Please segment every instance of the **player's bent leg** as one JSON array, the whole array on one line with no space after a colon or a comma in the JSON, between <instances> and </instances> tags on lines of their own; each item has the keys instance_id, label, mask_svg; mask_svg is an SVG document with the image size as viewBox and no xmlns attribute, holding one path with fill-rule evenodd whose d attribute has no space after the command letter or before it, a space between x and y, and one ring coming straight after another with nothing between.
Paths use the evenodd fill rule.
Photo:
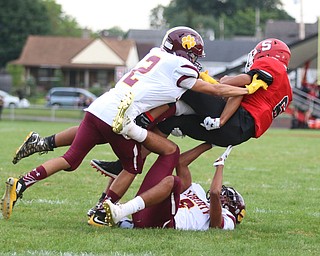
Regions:
<instances>
[{"instance_id":1,"label":"player's bent leg","mask_svg":"<svg viewBox=\"0 0 320 256\"><path fill-rule=\"evenodd\" d=\"M176 152L176 151L178 147L174 142L151 131L148 131L146 139L142 143L145 148L152 152L156 153L160 155L168 155L173 153Z\"/></svg>"},{"instance_id":2,"label":"player's bent leg","mask_svg":"<svg viewBox=\"0 0 320 256\"><path fill-rule=\"evenodd\" d=\"M162 180L164 181L159 183L145 193L139 195L144 199L146 204L146 208L132 215L134 226L136 228L174 228L174 217L177 211L179 206L181 186L181 179L177 176L171 176L166 178ZM157 198L158 201L152 199L152 197ZM147 195L151 197L147 200ZM163 186L159 185L163 182ZM173 177L173 185L172 182L172 177ZM167 187L170 183L171 185Z\"/></svg>"}]
</instances>

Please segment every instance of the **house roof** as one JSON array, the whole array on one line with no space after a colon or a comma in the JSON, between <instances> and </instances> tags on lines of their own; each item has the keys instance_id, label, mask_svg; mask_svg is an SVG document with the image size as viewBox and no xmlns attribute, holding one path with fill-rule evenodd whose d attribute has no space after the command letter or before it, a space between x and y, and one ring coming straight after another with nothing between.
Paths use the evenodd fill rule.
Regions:
<instances>
[{"instance_id":1,"label":"house roof","mask_svg":"<svg viewBox=\"0 0 320 256\"><path fill-rule=\"evenodd\" d=\"M135 42L140 43L148 43L152 44L157 47L158 47L161 45L163 38L167 31L166 29L159 30L155 29L144 30L140 29L130 29L127 34L127 38L130 38L134 40Z\"/></svg>"},{"instance_id":2,"label":"house roof","mask_svg":"<svg viewBox=\"0 0 320 256\"><path fill-rule=\"evenodd\" d=\"M206 57L202 60L208 62L230 62L249 52L257 43L257 41L249 39L245 40L241 40L204 40ZM159 47L165 34L167 30L148 30L130 29L128 32L127 37L132 39L136 41L139 54L139 59L145 56L152 47Z\"/></svg>"},{"instance_id":3,"label":"house roof","mask_svg":"<svg viewBox=\"0 0 320 256\"><path fill-rule=\"evenodd\" d=\"M289 69L293 70L297 68L302 67L308 62L309 62L310 68L315 69L317 68L318 59L318 33L306 37L304 40L299 40L288 45L291 51L291 57L289 65Z\"/></svg>"},{"instance_id":4,"label":"house roof","mask_svg":"<svg viewBox=\"0 0 320 256\"><path fill-rule=\"evenodd\" d=\"M293 21L285 21L281 20L273 21L275 20L270 20L266 23L265 32L265 38L269 38L272 37L277 38L287 43L287 44L292 43L298 40L299 40L299 36L300 24ZM317 22L313 24L304 24L305 36L308 37L318 32L318 27Z\"/></svg>"},{"instance_id":5,"label":"house roof","mask_svg":"<svg viewBox=\"0 0 320 256\"><path fill-rule=\"evenodd\" d=\"M38 65L58 66L62 66L70 63L70 60L93 41L93 39L84 39L68 37L40 36L29 36L25 44L19 59L13 62L16 64L20 64L33 66Z\"/></svg>"},{"instance_id":6,"label":"house roof","mask_svg":"<svg viewBox=\"0 0 320 256\"><path fill-rule=\"evenodd\" d=\"M27 66L40 66L53 67L76 68L111 68L117 66L124 66L129 55L131 48L135 46L135 42L132 40L121 40L106 38L95 39L67 37L45 36L29 36L23 49L19 59L10 62L14 64L19 64ZM100 53L103 48L103 54L99 53L91 59L89 59L88 55L83 54L90 49L100 46ZM88 56L85 61L83 56ZM91 49L91 53L95 50Z\"/></svg>"},{"instance_id":7,"label":"house roof","mask_svg":"<svg viewBox=\"0 0 320 256\"><path fill-rule=\"evenodd\" d=\"M317 69L318 57L318 33L306 37L304 40L298 40L292 43L288 43L291 53L291 58L289 64L289 70L293 70L304 67L309 62L309 68L313 69ZM245 61L232 67L228 67L223 71L215 75L217 77L221 77L231 72L240 70L245 65Z\"/></svg>"},{"instance_id":8,"label":"house roof","mask_svg":"<svg viewBox=\"0 0 320 256\"><path fill-rule=\"evenodd\" d=\"M121 40L114 38L107 38L105 37L101 39L112 49L123 61L126 61L127 59L131 48L135 46L135 42L134 40L126 39L121 39Z\"/></svg>"},{"instance_id":9,"label":"house roof","mask_svg":"<svg viewBox=\"0 0 320 256\"><path fill-rule=\"evenodd\" d=\"M156 47L157 46L152 43L137 43L137 48L139 59L141 59L146 55L147 55L152 48Z\"/></svg>"},{"instance_id":10,"label":"house roof","mask_svg":"<svg viewBox=\"0 0 320 256\"><path fill-rule=\"evenodd\" d=\"M211 41L209 40L205 40L204 42L204 46L206 57L202 60L204 61L219 62L227 62L225 63L231 62L243 56L243 55L247 55L256 45L259 41L251 40L215 40Z\"/></svg>"}]
</instances>

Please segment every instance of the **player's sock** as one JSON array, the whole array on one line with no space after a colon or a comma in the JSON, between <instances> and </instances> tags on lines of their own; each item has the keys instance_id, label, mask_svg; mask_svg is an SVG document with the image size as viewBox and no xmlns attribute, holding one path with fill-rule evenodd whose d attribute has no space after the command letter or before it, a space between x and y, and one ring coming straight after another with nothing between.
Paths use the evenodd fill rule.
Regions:
<instances>
[{"instance_id":1,"label":"player's sock","mask_svg":"<svg viewBox=\"0 0 320 256\"><path fill-rule=\"evenodd\" d=\"M116 193L109 189L106 194L106 195L105 199L109 199L112 203L115 203L119 201L120 199L120 198Z\"/></svg>"},{"instance_id":2,"label":"player's sock","mask_svg":"<svg viewBox=\"0 0 320 256\"><path fill-rule=\"evenodd\" d=\"M34 169L30 172L23 176L22 179L25 184L27 188L34 184L35 183L46 178L47 177L47 173L44 167L42 165Z\"/></svg>"},{"instance_id":3,"label":"player's sock","mask_svg":"<svg viewBox=\"0 0 320 256\"><path fill-rule=\"evenodd\" d=\"M123 216L127 216L137 212L140 211L145 208L145 203L141 197L139 196L138 196L133 199L121 205L121 206L123 212Z\"/></svg>"},{"instance_id":4,"label":"player's sock","mask_svg":"<svg viewBox=\"0 0 320 256\"><path fill-rule=\"evenodd\" d=\"M44 138L44 140L46 140L49 147L52 149L56 148L55 138L55 134Z\"/></svg>"}]
</instances>

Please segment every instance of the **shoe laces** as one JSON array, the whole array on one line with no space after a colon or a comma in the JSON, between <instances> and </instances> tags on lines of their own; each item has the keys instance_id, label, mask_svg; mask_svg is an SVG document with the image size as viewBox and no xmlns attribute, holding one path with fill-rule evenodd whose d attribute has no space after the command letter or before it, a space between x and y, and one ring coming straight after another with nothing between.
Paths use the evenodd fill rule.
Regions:
<instances>
[{"instance_id":1,"label":"shoe laces","mask_svg":"<svg viewBox=\"0 0 320 256\"><path fill-rule=\"evenodd\" d=\"M103 202L99 202L96 206L96 211L100 212L104 212L105 214L105 210L103 206Z\"/></svg>"}]
</instances>

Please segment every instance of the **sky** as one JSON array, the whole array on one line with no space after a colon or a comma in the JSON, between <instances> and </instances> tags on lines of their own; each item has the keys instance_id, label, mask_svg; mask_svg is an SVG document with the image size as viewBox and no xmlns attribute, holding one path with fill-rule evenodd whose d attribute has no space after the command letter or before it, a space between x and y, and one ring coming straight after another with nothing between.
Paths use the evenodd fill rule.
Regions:
<instances>
[{"instance_id":1,"label":"sky","mask_svg":"<svg viewBox=\"0 0 320 256\"><path fill-rule=\"evenodd\" d=\"M113 1L103 0L56 0L56 2L62 6L62 11L76 19L81 27L90 29L96 31L107 29L117 26L121 28L124 32L130 29L149 29L149 17L151 9L155 8L159 4L166 6L170 3L170 0L117 0ZM315 23L320 15L320 8L318 8L319 2L315 0L281 0L284 4L284 9L299 22L301 21L301 16L304 23ZM302 6L302 16L300 6Z\"/></svg>"},{"instance_id":2,"label":"sky","mask_svg":"<svg viewBox=\"0 0 320 256\"><path fill-rule=\"evenodd\" d=\"M149 29L149 17L151 9L155 8L159 4L166 6L170 3L170 0L115 0L111 1L107 0L56 0L56 3L61 4L63 12L75 18L81 27L85 27L94 31L112 28L113 27L118 26L124 31L131 29Z\"/></svg>"}]
</instances>

